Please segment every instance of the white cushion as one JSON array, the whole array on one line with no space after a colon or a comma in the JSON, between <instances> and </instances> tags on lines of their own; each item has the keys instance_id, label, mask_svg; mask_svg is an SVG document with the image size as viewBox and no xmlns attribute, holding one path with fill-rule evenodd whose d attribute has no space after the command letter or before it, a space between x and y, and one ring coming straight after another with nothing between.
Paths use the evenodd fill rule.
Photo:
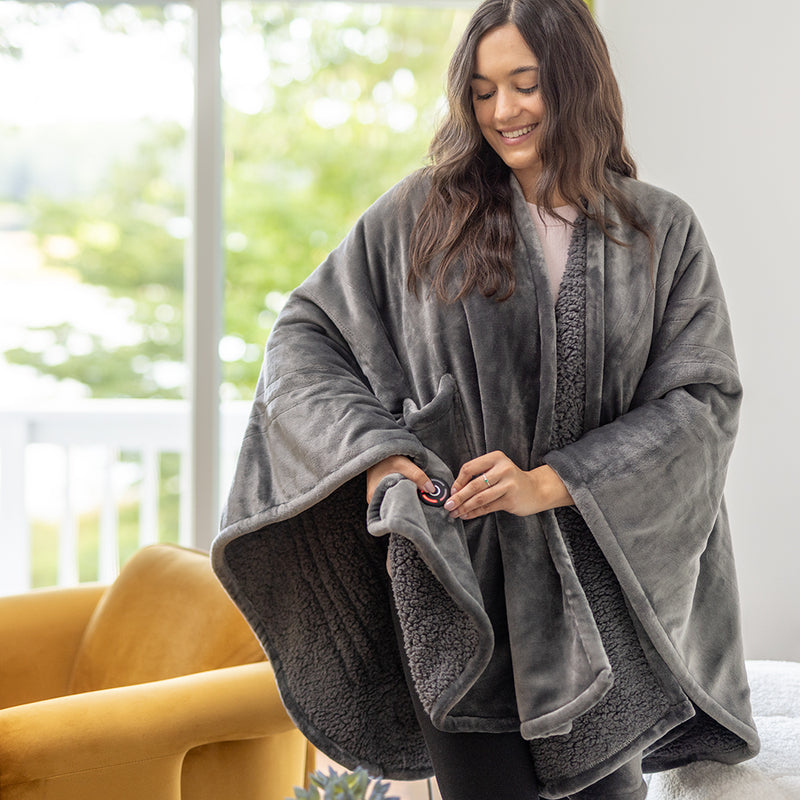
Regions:
<instances>
[{"instance_id":1,"label":"white cushion","mask_svg":"<svg viewBox=\"0 0 800 800\"><path fill-rule=\"evenodd\" d=\"M754 716L761 740L762 748L760 754L752 760L733 766L710 762L700 762L663 773L655 774L650 778L648 800L800 800L800 663L771 661L747 661L747 667L752 693L751 697Z\"/></svg>"}]
</instances>

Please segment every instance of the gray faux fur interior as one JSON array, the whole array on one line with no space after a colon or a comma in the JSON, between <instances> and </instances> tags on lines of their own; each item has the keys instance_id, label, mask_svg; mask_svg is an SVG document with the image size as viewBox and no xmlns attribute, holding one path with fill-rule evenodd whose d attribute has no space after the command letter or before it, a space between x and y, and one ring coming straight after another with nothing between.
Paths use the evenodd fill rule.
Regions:
<instances>
[{"instance_id":1,"label":"gray faux fur interior","mask_svg":"<svg viewBox=\"0 0 800 800\"><path fill-rule=\"evenodd\" d=\"M515 183L517 291L504 303L472 295L460 303L440 304L405 290L408 233L427 189L416 175L369 208L344 242L292 296L273 330L220 534L211 553L215 571L260 638L272 662L287 711L312 742L344 766L362 765L392 778L417 778L431 771L405 686L387 601L393 591L417 692L435 725L445 730L519 731L530 741L544 797L562 797L589 785L643 749L645 769L659 770L704 757L734 763L758 752L741 650L734 568L722 492L741 396L725 303L712 257L694 215L678 198L640 182L619 179L652 228L652 244L620 223L616 231L630 246L616 245L589 222L578 225L555 310L533 222ZM384 479L367 509L363 472L390 454L405 454L448 483L465 460L497 448L525 469L549 462L575 499L575 507L523 518L501 513L464 523L419 502L414 485L397 475Z\"/></svg>"}]
</instances>

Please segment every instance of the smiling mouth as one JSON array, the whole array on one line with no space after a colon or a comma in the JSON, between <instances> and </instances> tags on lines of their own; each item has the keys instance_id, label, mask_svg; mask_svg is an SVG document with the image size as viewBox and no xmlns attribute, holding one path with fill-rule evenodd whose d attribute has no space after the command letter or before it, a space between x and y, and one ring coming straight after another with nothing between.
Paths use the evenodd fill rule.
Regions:
<instances>
[{"instance_id":1,"label":"smiling mouth","mask_svg":"<svg viewBox=\"0 0 800 800\"><path fill-rule=\"evenodd\" d=\"M521 137L531 132L536 126L536 124L532 124L518 130L510 131L499 131L501 136L506 139L516 139Z\"/></svg>"}]
</instances>

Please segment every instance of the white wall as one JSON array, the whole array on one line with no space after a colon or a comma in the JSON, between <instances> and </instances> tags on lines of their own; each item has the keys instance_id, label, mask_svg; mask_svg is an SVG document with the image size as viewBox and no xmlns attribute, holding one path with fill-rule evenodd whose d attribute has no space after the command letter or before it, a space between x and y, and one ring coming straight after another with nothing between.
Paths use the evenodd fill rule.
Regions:
<instances>
[{"instance_id":1,"label":"white wall","mask_svg":"<svg viewBox=\"0 0 800 800\"><path fill-rule=\"evenodd\" d=\"M597 17L609 45L625 103L629 141L640 168L640 177L680 194L696 209L713 247L728 297L746 396L740 431L727 489L742 598L747 657L800 660L800 524L796 500L800 497L800 267L797 243L800 207L800 1L789 0L596 0Z\"/></svg>"}]
</instances>

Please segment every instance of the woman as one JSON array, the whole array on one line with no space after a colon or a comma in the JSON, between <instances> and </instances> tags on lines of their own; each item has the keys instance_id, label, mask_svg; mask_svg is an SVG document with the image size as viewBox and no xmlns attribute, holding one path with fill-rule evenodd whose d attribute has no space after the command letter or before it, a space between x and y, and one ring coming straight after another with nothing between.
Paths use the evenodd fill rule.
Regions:
<instances>
[{"instance_id":1,"label":"woman","mask_svg":"<svg viewBox=\"0 0 800 800\"><path fill-rule=\"evenodd\" d=\"M290 300L273 329L213 562L218 575L259 636L272 662L285 706L309 739L338 762L400 779L436 774L444 800L559 797L629 800L646 796L641 770L660 770L706 757L734 764L758 752L741 650L734 571L722 492L741 396L725 304L712 257L692 212L679 198L640 182L623 141L619 95L603 40L581 0L488 0L477 9L450 64L448 117L432 141L432 165L384 195Z\"/></svg>"}]
</instances>

